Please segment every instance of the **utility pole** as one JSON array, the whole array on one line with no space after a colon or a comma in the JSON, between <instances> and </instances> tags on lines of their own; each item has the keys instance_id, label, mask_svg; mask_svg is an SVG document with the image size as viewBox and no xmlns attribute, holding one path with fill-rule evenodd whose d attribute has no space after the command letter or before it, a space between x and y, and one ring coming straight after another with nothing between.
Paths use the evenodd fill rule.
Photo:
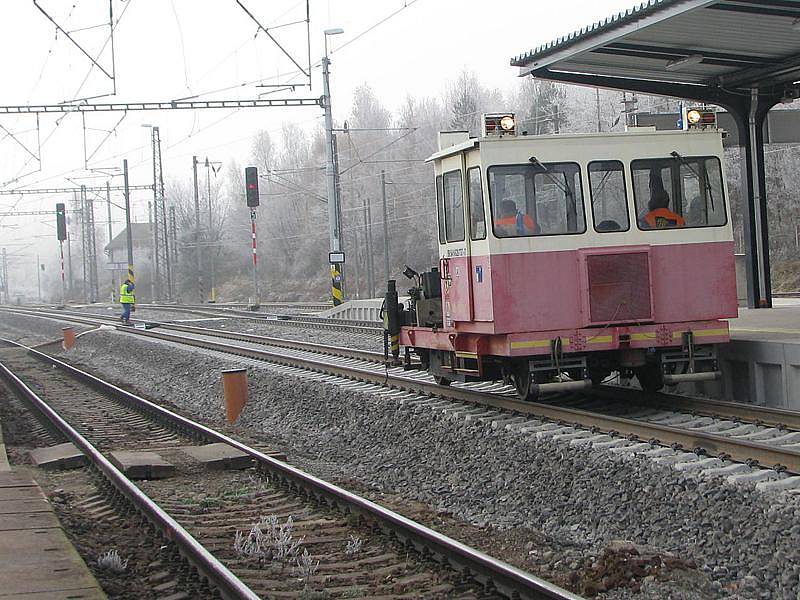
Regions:
<instances>
[{"instance_id":1,"label":"utility pole","mask_svg":"<svg viewBox=\"0 0 800 600\"><path fill-rule=\"evenodd\" d=\"M2 276L3 286L2 290L4 293L4 300L5 304L9 304L9 293L8 272L7 261L6 248L2 248L2 268Z\"/></svg>"},{"instance_id":2,"label":"utility pole","mask_svg":"<svg viewBox=\"0 0 800 600\"><path fill-rule=\"evenodd\" d=\"M638 101L637 95L634 92L629 99L628 93L624 91L623 94L623 112L625 115L625 119L626 127L634 127L638 125L637 105Z\"/></svg>"},{"instance_id":3,"label":"utility pole","mask_svg":"<svg viewBox=\"0 0 800 600\"><path fill-rule=\"evenodd\" d=\"M353 267L351 282L353 282L355 287L355 298L361 298L360 284L359 249L359 239L358 228L356 227L353 231L354 235L353 256L354 254L352 263Z\"/></svg>"},{"instance_id":4,"label":"utility pole","mask_svg":"<svg viewBox=\"0 0 800 600\"><path fill-rule=\"evenodd\" d=\"M130 197L129 182L128 163L126 158L123 162L124 190L125 206L126 232L128 269L127 279L135 284L134 273L134 262L131 223L131 218Z\"/></svg>"},{"instance_id":5,"label":"utility pole","mask_svg":"<svg viewBox=\"0 0 800 600\"><path fill-rule=\"evenodd\" d=\"M169 207L170 223L170 232L172 244L171 246L172 252L172 260L173 264L177 268L178 261L177 238L177 223L175 209L174 205Z\"/></svg>"},{"instance_id":6,"label":"utility pole","mask_svg":"<svg viewBox=\"0 0 800 600\"><path fill-rule=\"evenodd\" d=\"M198 163L197 157L193 155L193 172L194 194L195 216L195 248L197 265L198 279L198 292L199 302L203 303L205 299L203 285L200 237L200 216L199 197L197 169Z\"/></svg>"},{"instance_id":7,"label":"utility pole","mask_svg":"<svg viewBox=\"0 0 800 600\"><path fill-rule=\"evenodd\" d=\"M213 233L214 232L213 221L213 212L210 179L210 173L212 164L207 156L205 159L207 191L209 235L210 267L210 302L216 303L215 274L215 256L217 252L216 245L211 244L212 240L216 237ZM217 165L222 163L213 163ZM215 176L216 178L216 169Z\"/></svg>"},{"instance_id":8,"label":"utility pole","mask_svg":"<svg viewBox=\"0 0 800 600\"><path fill-rule=\"evenodd\" d=\"M325 52L322 60L323 74L323 101L327 156L326 171L330 249L330 253L339 253L341 249L341 228L338 191L336 183L337 179L334 154L334 141L329 74L330 59L329 61L327 43L329 35L336 35L344 32L340 27L324 30L324 44ZM331 293L334 306L341 304L344 300L342 288L342 271L343 265L339 262L332 262L330 266L331 276Z\"/></svg>"},{"instance_id":9,"label":"utility pole","mask_svg":"<svg viewBox=\"0 0 800 600\"><path fill-rule=\"evenodd\" d=\"M7 249L3 248L2 263L0 263L0 275L3 279L3 302L8 303L8 265L6 262L6 250Z\"/></svg>"},{"instance_id":10,"label":"utility pole","mask_svg":"<svg viewBox=\"0 0 800 600\"><path fill-rule=\"evenodd\" d=\"M37 279L38 301L40 305L42 303L41 280L40 272L41 268L40 258L37 253L36 257L37 265L36 269L37 273Z\"/></svg>"},{"instance_id":11,"label":"utility pole","mask_svg":"<svg viewBox=\"0 0 800 600\"><path fill-rule=\"evenodd\" d=\"M151 254L152 267L154 275L151 278L151 294L152 302L156 302L159 298L160 294L160 286L158 270L158 248L157 229L154 225L154 202L148 201L148 223L150 226L153 245L153 250Z\"/></svg>"},{"instance_id":12,"label":"utility pole","mask_svg":"<svg viewBox=\"0 0 800 600\"><path fill-rule=\"evenodd\" d=\"M113 239L112 222L111 199L110 183L107 180L106 185L106 198L107 210L108 244L110 245ZM116 278L114 269L110 269L111 283L111 302L114 303L116 299ZM63 250L62 252L62 264L63 262Z\"/></svg>"},{"instance_id":13,"label":"utility pole","mask_svg":"<svg viewBox=\"0 0 800 600\"><path fill-rule=\"evenodd\" d=\"M366 282L366 293L368 293L370 298L374 297L375 293L373 245L371 214L370 203L359 193L362 200L363 217L365 230L364 235L366 251L365 258Z\"/></svg>"},{"instance_id":14,"label":"utility pole","mask_svg":"<svg viewBox=\"0 0 800 600\"><path fill-rule=\"evenodd\" d=\"M81 185L80 198L81 231L81 247L82 269L82 282L83 302L88 303L88 294L87 281L88 277L87 270L87 256L88 252L87 243L88 240L86 222L86 210L85 187Z\"/></svg>"},{"instance_id":15,"label":"utility pole","mask_svg":"<svg viewBox=\"0 0 800 600\"><path fill-rule=\"evenodd\" d=\"M162 262L166 279L166 296L168 301L172 301L173 297L173 289L172 272L169 247L169 241L166 206L162 156L161 151L160 130L157 126L153 126L152 131L154 154L154 182L155 200L154 205L158 205L157 212L154 208L154 215L158 217L155 224L157 230L161 227L162 229L160 237L162 241L161 247L163 250Z\"/></svg>"},{"instance_id":16,"label":"utility pole","mask_svg":"<svg viewBox=\"0 0 800 600\"><path fill-rule=\"evenodd\" d=\"M600 96L600 92L599 88L595 88L596 103L597 125L597 129L598 133L602 131L601 116Z\"/></svg>"},{"instance_id":17,"label":"utility pole","mask_svg":"<svg viewBox=\"0 0 800 600\"><path fill-rule=\"evenodd\" d=\"M389 244L388 225L388 220L387 199L385 174L384 170L381 170L382 204L383 202L383 222L384 244L384 259L385 279L387 282L390 278Z\"/></svg>"}]
</instances>

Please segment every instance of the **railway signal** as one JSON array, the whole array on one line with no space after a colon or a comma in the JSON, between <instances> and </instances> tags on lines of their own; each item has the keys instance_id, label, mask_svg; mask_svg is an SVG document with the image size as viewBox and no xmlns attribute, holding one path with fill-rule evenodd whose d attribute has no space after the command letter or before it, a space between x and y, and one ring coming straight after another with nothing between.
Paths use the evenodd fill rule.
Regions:
<instances>
[{"instance_id":1,"label":"railway signal","mask_svg":"<svg viewBox=\"0 0 800 600\"><path fill-rule=\"evenodd\" d=\"M65 203L57 203L56 206L57 234L57 239L61 242L67 239L66 216Z\"/></svg>"},{"instance_id":2,"label":"railway signal","mask_svg":"<svg viewBox=\"0 0 800 600\"><path fill-rule=\"evenodd\" d=\"M260 202L259 199L259 195L258 172L256 167L245 167L245 174L246 200L248 207L253 208L258 207Z\"/></svg>"},{"instance_id":3,"label":"railway signal","mask_svg":"<svg viewBox=\"0 0 800 600\"><path fill-rule=\"evenodd\" d=\"M64 203L56 203L57 238L59 242L61 279L62 287L62 306L65 305L66 299L66 287L64 261L64 254L63 243L67 238L66 212ZM39 295L41 298L41 291Z\"/></svg>"},{"instance_id":4,"label":"railway signal","mask_svg":"<svg viewBox=\"0 0 800 600\"><path fill-rule=\"evenodd\" d=\"M250 308L255 310L260 305L258 281L257 246L256 223L257 214L256 209L259 205L259 195L258 172L256 167L245 167L245 183L246 201L247 205L250 209L251 223L252 250L253 292L254 295L249 304Z\"/></svg>"}]
</instances>

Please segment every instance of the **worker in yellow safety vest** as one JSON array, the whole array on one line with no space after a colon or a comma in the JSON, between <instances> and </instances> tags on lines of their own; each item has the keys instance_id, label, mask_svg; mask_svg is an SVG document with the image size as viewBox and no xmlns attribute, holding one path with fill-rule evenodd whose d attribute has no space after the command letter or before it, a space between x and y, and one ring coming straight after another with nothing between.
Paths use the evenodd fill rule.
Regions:
<instances>
[{"instance_id":1,"label":"worker in yellow safety vest","mask_svg":"<svg viewBox=\"0 0 800 600\"><path fill-rule=\"evenodd\" d=\"M130 316L132 308L135 303L135 297L134 293L135 285L130 279L126 279L121 285L119 295L123 310L121 317L121 321L126 325L130 325Z\"/></svg>"}]
</instances>

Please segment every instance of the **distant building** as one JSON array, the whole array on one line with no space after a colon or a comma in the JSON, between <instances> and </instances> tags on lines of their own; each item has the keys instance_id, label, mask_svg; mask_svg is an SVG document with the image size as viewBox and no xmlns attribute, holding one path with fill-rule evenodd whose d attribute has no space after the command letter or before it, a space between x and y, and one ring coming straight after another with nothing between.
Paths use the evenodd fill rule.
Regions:
<instances>
[{"instance_id":1,"label":"distant building","mask_svg":"<svg viewBox=\"0 0 800 600\"><path fill-rule=\"evenodd\" d=\"M148 260L152 249L152 228L150 223L131 223L131 229L134 254L134 261L137 257L136 249L146 250ZM109 257L109 262L127 262L127 228L117 234L105 248L105 252Z\"/></svg>"},{"instance_id":2,"label":"distant building","mask_svg":"<svg viewBox=\"0 0 800 600\"><path fill-rule=\"evenodd\" d=\"M152 227L150 223L131 223L137 301L152 300L152 250L153 246L152 233ZM110 243L106 245L104 249L110 263L123 263L127 266L127 229L123 229L120 233L115 236ZM115 299L118 293L118 287L127 275L127 269L114 272L113 282L114 290Z\"/></svg>"}]
</instances>

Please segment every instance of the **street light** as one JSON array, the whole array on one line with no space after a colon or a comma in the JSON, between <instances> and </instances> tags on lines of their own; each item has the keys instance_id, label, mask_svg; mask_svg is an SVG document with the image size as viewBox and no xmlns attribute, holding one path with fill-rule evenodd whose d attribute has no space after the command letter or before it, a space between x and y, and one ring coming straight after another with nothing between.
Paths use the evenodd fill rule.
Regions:
<instances>
[{"instance_id":1,"label":"street light","mask_svg":"<svg viewBox=\"0 0 800 600\"><path fill-rule=\"evenodd\" d=\"M330 249L331 256L341 252L341 229L338 192L336 184L337 176L335 170L332 112L329 76L328 36L345 33L342 28L329 28L324 31L324 56L322 61L323 71L323 93L327 156L326 171L329 225ZM341 263L332 263L330 267L331 271L331 288L333 304L338 305L343 302Z\"/></svg>"}]
</instances>

